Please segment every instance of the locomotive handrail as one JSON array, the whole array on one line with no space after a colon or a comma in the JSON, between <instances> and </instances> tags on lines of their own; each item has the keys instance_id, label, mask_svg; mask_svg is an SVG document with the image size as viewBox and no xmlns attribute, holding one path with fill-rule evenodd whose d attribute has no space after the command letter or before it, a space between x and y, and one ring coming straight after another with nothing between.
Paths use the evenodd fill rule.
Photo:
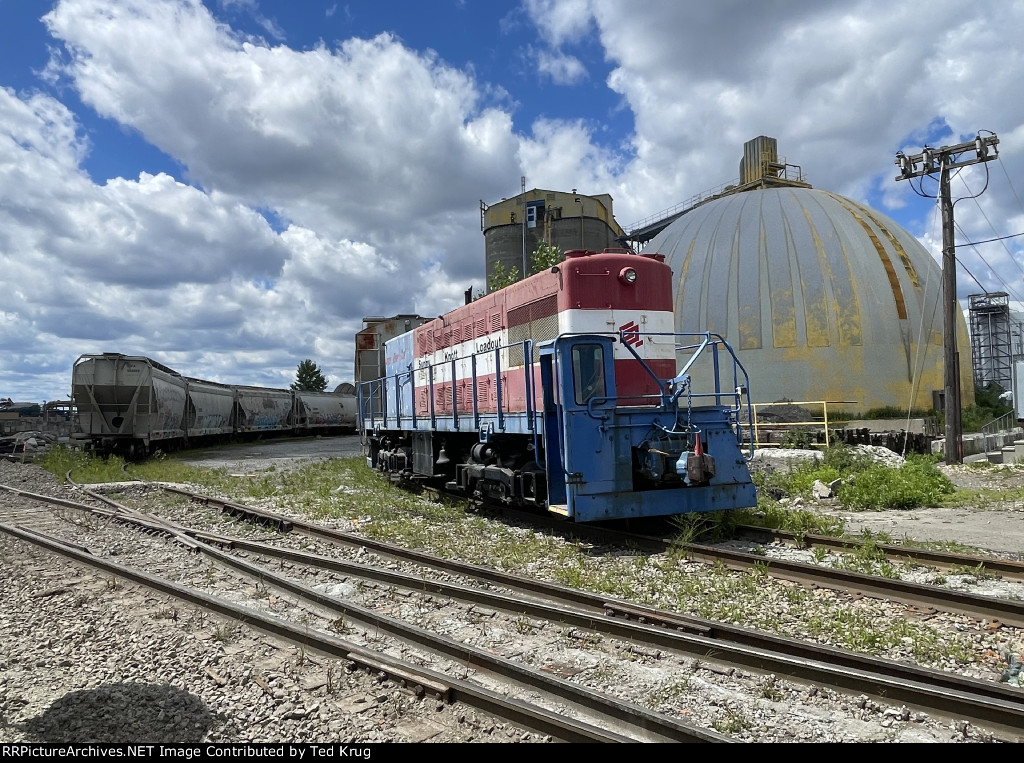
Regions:
<instances>
[{"instance_id":1,"label":"locomotive handrail","mask_svg":"<svg viewBox=\"0 0 1024 763\"><path fill-rule=\"evenodd\" d=\"M451 385L452 409L453 427L455 431L459 431L459 421L457 389L457 385L455 381L457 373L456 368L456 359L452 358L450 362L451 366Z\"/></svg>"},{"instance_id":2,"label":"locomotive handrail","mask_svg":"<svg viewBox=\"0 0 1024 763\"><path fill-rule=\"evenodd\" d=\"M698 398L714 397L716 405L721 406L723 395L732 395L735 404L730 408L731 424L740 442L748 441L740 414L743 407L743 396L749 388L749 376L728 342L721 335L711 332L619 332L622 337L642 334L646 336L700 337L699 341L690 345L677 344L675 348L676 352L690 352L690 357L678 372L676 378L688 373L707 348L711 348L714 386L714 392L694 392L691 385L689 396ZM727 350L733 362L733 393L722 393L721 372L718 352L720 345ZM653 373L629 342L623 341L624 345L649 373ZM754 421L749 396L746 401L747 421ZM658 380L662 390L661 403L667 407L671 404ZM749 457L753 456L754 440L750 437Z\"/></svg>"},{"instance_id":3,"label":"locomotive handrail","mask_svg":"<svg viewBox=\"0 0 1024 763\"><path fill-rule=\"evenodd\" d=\"M501 371L500 346L494 348L495 364L496 405L498 430L503 432L505 428L503 406L503 399L501 379Z\"/></svg>"},{"instance_id":4,"label":"locomotive handrail","mask_svg":"<svg viewBox=\"0 0 1024 763\"><path fill-rule=\"evenodd\" d=\"M359 384L357 390L360 395L370 400L369 411L364 403L359 405L359 413L363 421L362 426L363 430L376 424L379 413L372 404L373 389L364 393L363 388L375 383L383 383L382 405L383 411L381 424L386 427L388 423L387 402L389 398L387 380L395 379L395 417L397 425L401 425L401 408L397 402L400 396L401 377L405 377L415 385L414 375L419 372L425 372L427 376L426 388L429 399L427 406L431 428L436 428L438 418L451 417L454 430L458 431L461 414L458 407L457 370L459 361L468 361L470 365L472 412L474 427L479 430L485 417L493 415L496 420L496 429L503 432L506 427L504 405L505 387L502 383L502 373L511 370L502 366L501 353L522 346L524 355L523 367L527 424L536 439L539 428L537 419L539 415L533 396L535 392L534 374L536 365L533 359L534 341L528 338L511 344L501 344L481 352L472 352L466 355L424 364L415 369ZM494 359L496 392L496 411L492 414L481 413L479 404L480 392L478 383L477 358L493 352ZM436 402L437 386L451 384L451 413L438 413ZM447 365L450 370L450 378L446 381L435 381L435 369ZM417 404L413 398L411 417L415 429L417 419Z\"/></svg>"},{"instance_id":5,"label":"locomotive handrail","mask_svg":"<svg viewBox=\"0 0 1024 763\"><path fill-rule=\"evenodd\" d=\"M430 425L432 429L436 429L435 401L434 398L434 384L433 371L435 364L431 364L427 366L428 382L427 387L429 391L428 398L428 406L430 417ZM415 403L414 399L412 408L414 412L416 408Z\"/></svg>"}]
</instances>

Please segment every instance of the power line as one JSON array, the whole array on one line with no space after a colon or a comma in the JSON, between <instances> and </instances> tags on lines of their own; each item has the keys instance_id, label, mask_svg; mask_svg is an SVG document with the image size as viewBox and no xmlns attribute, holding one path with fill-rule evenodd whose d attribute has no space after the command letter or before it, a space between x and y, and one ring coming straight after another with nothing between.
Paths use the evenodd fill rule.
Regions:
<instances>
[{"instance_id":1,"label":"power line","mask_svg":"<svg viewBox=\"0 0 1024 763\"><path fill-rule=\"evenodd\" d=\"M960 181L962 182L969 193L972 193L977 207L979 211L993 233L997 233L996 229L980 204L977 199L980 194L973 194L966 180L958 173ZM1019 271L1024 275L1024 269L1022 269L1020 263L1015 259L1007 246L1003 243L1003 249L1012 262L1016 265ZM988 184L988 173L986 164L986 188ZM1005 240L1005 236L997 239L992 239L992 241L998 241Z\"/></svg>"},{"instance_id":2,"label":"power line","mask_svg":"<svg viewBox=\"0 0 1024 763\"><path fill-rule=\"evenodd\" d=\"M969 245L974 245L994 242L1006 240L1020 236L1024 236L1024 232L1021 233L1011 234L994 238L971 242L971 241L965 242ZM1023 273L1024 272L1024 268L1021 268Z\"/></svg>"},{"instance_id":3,"label":"power line","mask_svg":"<svg viewBox=\"0 0 1024 763\"><path fill-rule=\"evenodd\" d=\"M994 277L1003 287L1006 292L1013 292L1014 298L1021 301L1019 296L1010 285L1006 283L996 269L975 249L974 253L983 263L987 267ZM966 270L963 258L957 256L957 262ZM964 244L958 245L958 249L964 246L974 246L974 244L968 240ZM954 223L958 231L966 238L962 228L959 224ZM987 294L987 289L979 283L979 285ZM1008 254L1012 260L1012 254ZM973 274L971 277L974 278Z\"/></svg>"}]
</instances>

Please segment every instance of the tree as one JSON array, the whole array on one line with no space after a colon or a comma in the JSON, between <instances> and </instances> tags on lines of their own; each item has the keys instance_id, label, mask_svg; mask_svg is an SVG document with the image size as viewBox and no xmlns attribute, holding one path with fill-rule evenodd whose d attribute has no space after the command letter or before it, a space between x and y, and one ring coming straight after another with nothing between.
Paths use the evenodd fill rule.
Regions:
<instances>
[{"instance_id":1,"label":"tree","mask_svg":"<svg viewBox=\"0 0 1024 763\"><path fill-rule=\"evenodd\" d=\"M494 266L491 276L488 281L488 286L489 292L494 292L506 287L520 280L519 271L518 267L514 266L507 271L502 262L496 262Z\"/></svg>"},{"instance_id":2,"label":"tree","mask_svg":"<svg viewBox=\"0 0 1024 763\"><path fill-rule=\"evenodd\" d=\"M296 374L296 381L291 384L291 389L297 391L304 391L321 392L325 391L328 385L328 381L316 363L310 359L306 359L299 363Z\"/></svg>"},{"instance_id":3,"label":"tree","mask_svg":"<svg viewBox=\"0 0 1024 763\"><path fill-rule=\"evenodd\" d=\"M560 248L552 244L541 242L531 257L531 273L538 273L547 270L561 262L563 258L563 254Z\"/></svg>"},{"instance_id":4,"label":"tree","mask_svg":"<svg viewBox=\"0 0 1024 763\"><path fill-rule=\"evenodd\" d=\"M530 261L530 271L528 275L532 275L547 270L561 262L563 257L562 252L556 245L541 242L533 254ZM492 292L502 289L520 280L520 275L518 267L514 266L507 270L501 262L496 262L488 282L488 290Z\"/></svg>"}]
</instances>

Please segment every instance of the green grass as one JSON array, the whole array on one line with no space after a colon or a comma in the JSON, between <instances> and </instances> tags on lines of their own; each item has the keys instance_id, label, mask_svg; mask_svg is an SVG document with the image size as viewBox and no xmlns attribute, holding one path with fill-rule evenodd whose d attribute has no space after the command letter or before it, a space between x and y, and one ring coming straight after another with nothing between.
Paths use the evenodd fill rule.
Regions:
<instances>
[{"instance_id":1,"label":"green grass","mask_svg":"<svg viewBox=\"0 0 1024 763\"><path fill-rule=\"evenodd\" d=\"M128 479L123 470L125 463L120 457L98 458L79 450L72 450L62 446L56 446L49 451L40 465L63 479L70 471L72 480L81 484L87 484L123 481Z\"/></svg>"},{"instance_id":2,"label":"green grass","mask_svg":"<svg viewBox=\"0 0 1024 763\"><path fill-rule=\"evenodd\" d=\"M895 467L873 462L844 445L837 445L825 450L822 460L799 462L787 471L759 472L754 475L755 485L763 498L776 501L782 498L797 498L810 499L815 481L829 483L837 479L842 480L837 492L838 502L844 509L856 510L910 509L919 507L943 505L956 490L951 482L937 467L936 460L929 456L910 455L902 465ZM759 511L767 508L759 503Z\"/></svg>"},{"instance_id":3,"label":"green grass","mask_svg":"<svg viewBox=\"0 0 1024 763\"><path fill-rule=\"evenodd\" d=\"M735 524L755 525L800 534L813 534L840 537L845 533L845 523L841 518L820 514L810 511L786 507L765 496L759 496L758 507L754 509L743 509L733 512Z\"/></svg>"},{"instance_id":4,"label":"green grass","mask_svg":"<svg viewBox=\"0 0 1024 763\"><path fill-rule=\"evenodd\" d=\"M839 487L837 494L840 502L845 508L867 510L906 509L939 505L955 491L953 484L937 467L933 459L927 457L909 456L905 463L897 468L876 464L852 475Z\"/></svg>"}]
</instances>

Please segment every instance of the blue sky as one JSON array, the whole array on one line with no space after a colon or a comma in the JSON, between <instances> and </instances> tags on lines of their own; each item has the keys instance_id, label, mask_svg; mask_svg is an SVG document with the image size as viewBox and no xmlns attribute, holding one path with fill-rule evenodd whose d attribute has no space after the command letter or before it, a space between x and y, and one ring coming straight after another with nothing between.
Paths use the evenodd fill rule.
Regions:
<instances>
[{"instance_id":1,"label":"blue sky","mask_svg":"<svg viewBox=\"0 0 1024 763\"><path fill-rule=\"evenodd\" d=\"M864 202L899 221L938 256L942 239L935 206L895 180L894 152L959 142L983 129L1000 134L1000 156L982 198L956 205L962 235L976 241L1024 232L1022 173L1024 1L986 3L798 0L747 2L556 0L358 3L263 0L0 0L0 320L0 396L29 400L68 398L72 363L82 353L103 351L147 354L188 375L234 383L288 386L301 359L314 358L334 385L352 379L352 337L366 314L440 313L458 304L467 286L483 286L483 248L478 209L526 186L612 194L617 221L625 225L735 179L743 142L763 133L777 138L781 155L801 167L813 185ZM1020 237L962 252L961 298L983 289L1024 292ZM977 167L955 193L985 186Z\"/></svg>"}]
</instances>

